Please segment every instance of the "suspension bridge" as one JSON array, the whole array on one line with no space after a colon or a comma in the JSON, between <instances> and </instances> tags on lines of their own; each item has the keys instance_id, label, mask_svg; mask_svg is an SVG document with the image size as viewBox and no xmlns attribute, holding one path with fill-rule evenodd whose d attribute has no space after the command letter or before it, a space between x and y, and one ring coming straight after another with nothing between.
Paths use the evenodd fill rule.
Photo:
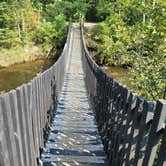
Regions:
<instances>
[{"instance_id":1,"label":"suspension bridge","mask_svg":"<svg viewBox=\"0 0 166 166\"><path fill-rule=\"evenodd\" d=\"M131 165L138 166L150 166L154 165L161 166L166 166L166 127L165 123L166 117L166 100L158 100L156 105L150 101L138 96L129 89L115 80L114 78L110 77L96 64L90 56L86 47L83 35L83 25L75 24L69 26L67 39L62 54L58 60L53 66L36 77L28 83L21 86L16 89L4 94L0 95L0 166L77 166L81 165L94 166L127 166Z\"/></svg>"}]
</instances>

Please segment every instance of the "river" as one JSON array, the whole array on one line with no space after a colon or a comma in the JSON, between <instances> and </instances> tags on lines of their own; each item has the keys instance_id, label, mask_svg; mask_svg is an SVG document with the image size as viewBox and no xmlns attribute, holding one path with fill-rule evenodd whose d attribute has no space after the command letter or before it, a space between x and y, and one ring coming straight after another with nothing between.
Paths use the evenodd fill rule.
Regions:
<instances>
[{"instance_id":1,"label":"river","mask_svg":"<svg viewBox=\"0 0 166 166\"><path fill-rule=\"evenodd\" d=\"M44 59L40 59L38 60L37 60L29 62L19 64L15 64L8 67L0 68L0 93L7 92L12 89L14 89L24 83L26 83L28 82L39 73L43 72L45 70L51 66L55 63L55 60L51 59L53 60Z\"/></svg>"}]
</instances>

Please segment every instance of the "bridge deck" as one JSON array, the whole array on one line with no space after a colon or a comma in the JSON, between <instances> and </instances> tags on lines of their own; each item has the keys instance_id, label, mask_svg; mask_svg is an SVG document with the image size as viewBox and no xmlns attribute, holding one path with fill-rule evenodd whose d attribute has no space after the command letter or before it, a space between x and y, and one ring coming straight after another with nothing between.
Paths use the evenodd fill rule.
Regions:
<instances>
[{"instance_id":1,"label":"bridge deck","mask_svg":"<svg viewBox=\"0 0 166 166\"><path fill-rule=\"evenodd\" d=\"M88 100L87 93L84 81L84 77L81 60L81 46L80 33L78 28L74 28L73 47L71 53L71 59L68 72L65 76L64 84L58 106L56 115L51 129L51 133L47 144L45 153L42 155L42 159L45 166L49 165L66 166L84 165L91 166L98 166L106 165L105 159L105 155L103 151L103 147L101 143L100 138L98 135L97 130L92 111L89 105Z\"/></svg>"}]
</instances>

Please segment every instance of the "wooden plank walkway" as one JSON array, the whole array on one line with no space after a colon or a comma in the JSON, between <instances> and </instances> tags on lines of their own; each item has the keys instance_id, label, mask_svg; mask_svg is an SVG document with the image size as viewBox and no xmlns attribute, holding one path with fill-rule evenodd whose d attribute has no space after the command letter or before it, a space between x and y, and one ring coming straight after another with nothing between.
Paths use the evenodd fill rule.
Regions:
<instances>
[{"instance_id":1,"label":"wooden plank walkway","mask_svg":"<svg viewBox=\"0 0 166 166\"><path fill-rule=\"evenodd\" d=\"M87 95L86 87L85 87L83 70L81 60L81 47L80 32L78 27L74 27L73 45L71 53L71 59L68 72L65 76L64 84L58 106L56 115L53 124L51 128L51 132L49 138L45 151L42 155L43 166L48 166L52 165L63 166L76 166L80 165L93 166L106 166L106 159L101 141L98 135L97 129L92 111L90 107Z\"/></svg>"}]
</instances>

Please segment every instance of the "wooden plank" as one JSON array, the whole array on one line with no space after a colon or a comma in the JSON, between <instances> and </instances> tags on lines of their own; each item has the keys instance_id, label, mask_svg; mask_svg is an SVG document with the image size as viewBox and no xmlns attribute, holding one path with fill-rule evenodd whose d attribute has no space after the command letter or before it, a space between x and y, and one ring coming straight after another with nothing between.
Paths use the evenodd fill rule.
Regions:
<instances>
[{"instance_id":1,"label":"wooden plank","mask_svg":"<svg viewBox=\"0 0 166 166\"><path fill-rule=\"evenodd\" d=\"M108 144L109 146L109 140L110 126L109 122L110 118L110 112L111 96L112 92L111 94L112 87L111 82L112 84L111 80L109 80L107 81L106 92L107 93L106 96L107 100L105 108L106 110L106 118L105 131L104 136L105 134L104 138L105 136L104 143L106 152L110 150ZM90 96L93 97L94 99L94 96Z\"/></svg>"},{"instance_id":2,"label":"wooden plank","mask_svg":"<svg viewBox=\"0 0 166 166\"><path fill-rule=\"evenodd\" d=\"M166 112L166 101L164 100L158 100L155 112L154 113L153 123L152 124L148 139L148 143L146 148L145 155L143 162L143 166L152 166L154 162L155 156L156 158L156 153L158 145L159 136L157 132L165 122Z\"/></svg>"},{"instance_id":3,"label":"wooden plank","mask_svg":"<svg viewBox=\"0 0 166 166\"><path fill-rule=\"evenodd\" d=\"M35 148L35 156L36 158L40 156L39 151L39 144L38 131L38 127L37 114L37 110L36 106L37 108L36 99L37 99L36 94L37 96L36 92L35 79L32 81L32 111L31 109L32 115L32 120L33 136Z\"/></svg>"},{"instance_id":4,"label":"wooden plank","mask_svg":"<svg viewBox=\"0 0 166 166\"><path fill-rule=\"evenodd\" d=\"M20 165L24 165L23 149L22 145L21 132L21 130L20 132L22 126L20 124L19 115L19 111L17 105L17 100L16 91L10 91L9 96L10 104L11 108L11 112L13 121L14 132L16 133L15 136L16 145L18 156L18 161L19 159L18 164Z\"/></svg>"},{"instance_id":5,"label":"wooden plank","mask_svg":"<svg viewBox=\"0 0 166 166\"><path fill-rule=\"evenodd\" d=\"M124 129L126 125L127 121L127 118L126 120L128 111L127 109L129 98L131 91L125 87L123 85L122 95L123 93L122 101L123 101L121 109L122 109L121 117L121 121L119 125L119 139L118 137L119 146L117 150L117 160L116 164L119 165L120 165L120 164L122 161L121 154L121 150L123 146L124 136Z\"/></svg>"},{"instance_id":6,"label":"wooden plank","mask_svg":"<svg viewBox=\"0 0 166 166\"><path fill-rule=\"evenodd\" d=\"M33 103L32 98L33 100L32 95L32 84L31 82L27 84L27 91L28 103L29 107L28 110L29 124L29 128L28 126L29 130L30 142L30 147L32 158L32 165L36 166L37 165L36 160L35 150L34 135L32 126L33 122L33 118L32 116L33 114L32 101Z\"/></svg>"},{"instance_id":7,"label":"wooden plank","mask_svg":"<svg viewBox=\"0 0 166 166\"><path fill-rule=\"evenodd\" d=\"M117 95L117 91L116 84L115 80L113 80L111 90L110 97L109 116L109 122L108 122L109 124L108 139L109 140L108 145L108 158L110 165L111 163L111 159L113 156L113 148L115 144L114 145L115 141L113 140L116 136L114 134L116 129L115 128L114 123L116 115L115 104L116 106L117 99L115 102L114 99L115 99Z\"/></svg>"},{"instance_id":8,"label":"wooden plank","mask_svg":"<svg viewBox=\"0 0 166 166\"><path fill-rule=\"evenodd\" d=\"M2 110L3 114L4 122L5 133L5 137L7 141L7 145L8 151L9 156L8 156L10 159L10 165L18 165L18 158L17 154L15 138L15 134L13 126L13 119L12 119L10 103L8 94L4 94L4 95L0 97L1 103L1 104L3 111Z\"/></svg>"},{"instance_id":9,"label":"wooden plank","mask_svg":"<svg viewBox=\"0 0 166 166\"><path fill-rule=\"evenodd\" d=\"M24 100L23 91L22 87L20 87L16 89L17 102L18 110L19 119L21 128L21 136L22 144L23 152L24 162L26 166L29 166L29 157L27 140L27 133L26 122L25 118L24 105Z\"/></svg>"},{"instance_id":10,"label":"wooden plank","mask_svg":"<svg viewBox=\"0 0 166 166\"><path fill-rule=\"evenodd\" d=\"M116 109L117 107L117 118L116 116L117 120L116 131L116 135L114 139L115 139L115 150L113 152L113 156L114 160L113 164L116 165L118 165L119 159L118 161L119 157L119 151L121 140L122 135L121 134L121 130L123 119L124 110L122 109L124 105L124 101L123 101L125 93L124 88L121 84L119 87L119 92L118 99L119 97L117 104Z\"/></svg>"},{"instance_id":11,"label":"wooden plank","mask_svg":"<svg viewBox=\"0 0 166 166\"><path fill-rule=\"evenodd\" d=\"M43 93L44 89L42 87L42 78L40 75L39 80L39 88L40 96L39 94L40 101L39 105L40 103L39 109L40 107L40 116L41 130L41 143L42 143L41 147L43 150L44 146L44 133L43 132L45 125L43 121L44 114L43 107L43 101L42 96L43 98Z\"/></svg>"},{"instance_id":12,"label":"wooden plank","mask_svg":"<svg viewBox=\"0 0 166 166\"><path fill-rule=\"evenodd\" d=\"M111 137L113 144L112 152L111 163L112 165L116 165L117 161L117 158L118 154L117 154L119 147L118 149L119 144L118 139L119 141L118 137L119 139L119 131L118 133L120 121L121 115L120 117L122 104L121 95L121 88L122 88L117 82L116 84L116 96L114 96L113 102L115 114L114 112L114 119L115 119L113 123L114 123L113 126L114 124L113 129L114 133L112 135L112 139Z\"/></svg>"},{"instance_id":13,"label":"wooden plank","mask_svg":"<svg viewBox=\"0 0 166 166\"><path fill-rule=\"evenodd\" d=\"M35 77L34 84L34 90L33 88L35 100L34 106L35 110L35 119L36 117L35 122L36 134L37 140L37 144L36 148L37 152L37 156L35 157L39 158L40 156L40 126L39 117L38 102L38 98L37 85L37 81Z\"/></svg>"},{"instance_id":14,"label":"wooden plank","mask_svg":"<svg viewBox=\"0 0 166 166\"><path fill-rule=\"evenodd\" d=\"M9 150L7 146L7 141L5 133L6 134L5 130L6 128L5 129L4 119L3 112L4 110L1 104L1 103L2 102L0 98L0 165L3 166L6 164L6 165L10 166L10 155L8 150Z\"/></svg>"},{"instance_id":15,"label":"wooden plank","mask_svg":"<svg viewBox=\"0 0 166 166\"><path fill-rule=\"evenodd\" d=\"M143 99L136 96L135 95L136 101L135 109L134 107L132 110L132 115L131 119L132 119L131 125L130 132L128 136L128 141L127 141L129 144L126 150L126 160L125 162L126 166L131 164L130 161L131 160L134 158L136 143L138 135L137 120L139 113L140 111L141 113L143 108L143 104L144 100Z\"/></svg>"},{"instance_id":16,"label":"wooden plank","mask_svg":"<svg viewBox=\"0 0 166 166\"><path fill-rule=\"evenodd\" d=\"M39 146L40 150L40 153L43 147L43 140L42 142L43 138L43 134L42 127L41 118L42 114L41 116L42 112L41 114L40 104L41 100L40 99L40 77L37 77L36 80L37 96L37 101L38 115L39 130L40 145L39 143L40 147Z\"/></svg>"},{"instance_id":17,"label":"wooden plank","mask_svg":"<svg viewBox=\"0 0 166 166\"><path fill-rule=\"evenodd\" d=\"M130 135L130 130L132 122L132 112L131 112L134 107L135 107L136 103L136 99L132 92L129 92L128 102L127 100L125 111L126 115L123 120L123 126L124 124L123 132L123 136L122 134L123 140L123 142L121 144L120 162L120 165L123 165L125 161L126 157L126 150L129 145L128 139L129 133Z\"/></svg>"},{"instance_id":18,"label":"wooden plank","mask_svg":"<svg viewBox=\"0 0 166 166\"><path fill-rule=\"evenodd\" d=\"M26 131L27 143L27 147L26 147L28 151L28 155L29 165L33 165L34 164L33 161L33 155L34 155L32 151L32 147L33 149L31 142L32 144L32 140L30 136L31 135L30 132L31 132L30 129L30 119L29 114L30 110L29 99L29 95L27 89L27 85L23 85L22 87L23 99L24 103L23 101L24 105L23 103L23 108L25 116L25 121Z\"/></svg>"},{"instance_id":19,"label":"wooden plank","mask_svg":"<svg viewBox=\"0 0 166 166\"><path fill-rule=\"evenodd\" d=\"M42 96L44 89L42 89L42 79L40 75L39 80L39 90L40 96L39 94L40 100L40 116L41 130L41 144L42 142L41 147L43 150L44 146L44 139L43 134L44 136L43 132L43 128L44 130L45 124L44 125L43 120L44 112L42 106L43 108Z\"/></svg>"},{"instance_id":20,"label":"wooden plank","mask_svg":"<svg viewBox=\"0 0 166 166\"><path fill-rule=\"evenodd\" d=\"M137 165L142 165L143 160L145 153L145 146L147 141L146 140L148 132L150 126L151 125L147 124L147 118L149 117L148 114L153 111L153 105L152 103L145 100L144 101L143 106L143 110L140 116L139 121L140 121L138 125L139 125L139 132L136 144L136 148L135 152L134 163L132 164Z\"/></svg>"},{"instance_id":21,"label":"wooden plank","mask_svg":"<svg viewBox=\"0 0 166 166\"><path fill-rule=\"evenodd\" d=\"M45 91L42 93L44 93L43 98L44 102L43 100L43 104L44 118L44 123L46 126L47 118L47 114L46 110L47 112L46 107L46 99L47 97ZM47 80L46 82L46 77L44 74L43 79L43 89L46 90L46 84Z\"/></svg>"},{"instance_id":22,"label":"wooden plank","mask_svg":"<svg viewBox=\"0 0 166 166\"><path fill-rule=\"evenodd\" d=\"M44 141L43 139L44 142L43 142L45 146L46 140L45 141L46 135L46 121L47 115L45 109L45 95L46 97L45 92L45 85L44 87L45 83L45 75L42 75L41 78L41 94L42 102L41 100L42 106L41 110L42 108L42 117L43 131L43 137Z\"/></svg>"},{"instance_id":23,"label":"wooden plank","mask_svg":"<svg viewBox=\"0 0 166 166\"><path fill-rule=\"evenodd\" d=\"M40 115L40 110L39 105L40 107L39 94L40 96L39 89L39 80L37 77L35 80L35 84L36 98L36 103L37 117L38 129L38 133L39 145L38 149L39 147L39 151L40 151L41 143L42 145L41 140L41 130Z\"/></svg>"},{"instance_id":24,"label":"wooden plank","mask_svg":"<svg viewBox=\"0 0 166 166\"><path fill-rule=\"evenodd\" d=\"M156 166L165 166L166 164L166 127L165 127L162 137L162 139L159 152L158 154L158 158L156 164Z\"/></svg>"}]
</instances>

